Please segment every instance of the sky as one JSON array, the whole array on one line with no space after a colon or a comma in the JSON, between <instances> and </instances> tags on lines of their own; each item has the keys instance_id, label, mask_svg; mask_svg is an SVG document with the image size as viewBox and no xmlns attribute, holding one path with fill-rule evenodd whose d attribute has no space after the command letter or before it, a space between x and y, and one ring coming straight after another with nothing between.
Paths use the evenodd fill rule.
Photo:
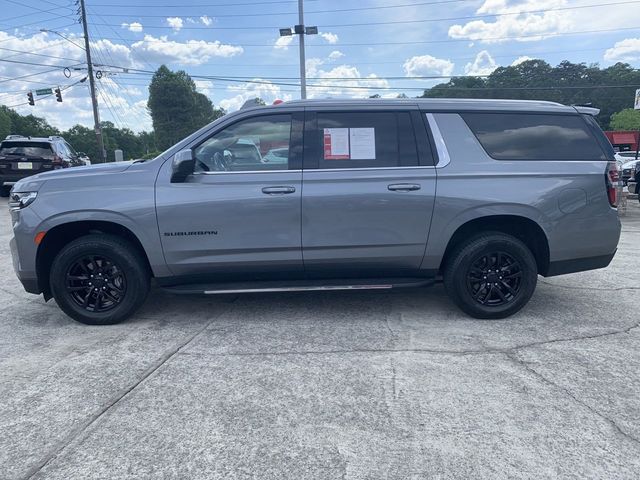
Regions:
<instances>
[{"instance_id":1,"label":"sky","mask_svg":"<svg viewBox=\"0 0 640 480\"><path fill-rule=\"evenodd\" d=\"M554 66L563 60L598 64L605 67L621 61L640 69L640 0L305 0L305 25L318 27L319 34L305 36L308 94L310 98L366 97L376 94L387 97L419 95L423 89L448 80L449 75L487 75L500 66L507 66L532 58L542 58ZM298 24L297 0L190 0L185 4L180 0L86 0L92 62L102 77L96 80L100 118L135 131L151 130L151 119L146 108L150 76L161 64L192 74L198 90L227 111L237 110L248 98L261 97L267 102L300 98L298 36L279 37L279 29ZM0 104L11 106L20 113L41 116L63 130L76 124L93 125L88 83L80 81L87 76L83 35L75 0L0 0ZM50 87L62 87L63 103L56 102L55 96L36 96L36 106L27 106L27 92Z\"/></svg>"}]
</instances>

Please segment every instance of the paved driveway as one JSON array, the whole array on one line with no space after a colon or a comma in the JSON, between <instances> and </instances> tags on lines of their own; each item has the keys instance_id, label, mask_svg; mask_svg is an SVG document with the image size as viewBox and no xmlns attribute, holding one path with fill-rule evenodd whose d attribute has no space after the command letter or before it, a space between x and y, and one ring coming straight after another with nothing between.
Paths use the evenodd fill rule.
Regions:
<instances>
[{"instance_id":1,"label":"paved driveway","mask_svg":"<svg viewBox=\"0 0 640 480\"><path fill-rule=\"evenodd\" d=\"M295 479L557 478L638 479L640 471L640 206L630 203L618 254L609 269L541 280L532 301L524 311L509 320L479 321L466 318L447 299L441 287L383 292L335 292L206 297L178 297L154 291L141 313L124 325L89 327L70 321L52 302L24 293L12 271L8 246L10 226L4 198L0 206L0 479L162 478Z\"/></svg>"}]
</instances>

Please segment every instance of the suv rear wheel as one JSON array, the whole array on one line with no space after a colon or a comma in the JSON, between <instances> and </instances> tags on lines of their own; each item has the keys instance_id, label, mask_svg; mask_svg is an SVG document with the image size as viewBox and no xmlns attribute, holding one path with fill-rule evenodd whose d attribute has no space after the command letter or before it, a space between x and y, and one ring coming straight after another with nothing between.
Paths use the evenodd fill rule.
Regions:
<instances>
[{"instance_id":1,"label":"suv rear wheel","mask_svg":"<svg viewBox=\"0 0 640 480\"><path fill-rule=\"evenodd\" d=\"M507 317L519 311L530 299L535 289L537 281L537 265L533 255L526 245L515 237L498 232L487 232L473 237L456 247L446 264L444 271L444 285L448 294L461 310L473 317L481 319L497 319Z\"/></svg>"},{"instance_id":2,"label":"suv rear wheel","mask_svg":"<svg viewBox=\"0 0 640 480\"><path fill-rule=\"evenodd\" d=\"M50 274L50 283L52 294L60 308L69 316L82 323L93 325L115 324L129 318L144 302L149 290L150 276L144 262L130 243L116 236L92 234L78 239L65 246L54 259Z\"/></svg>"}]
</instances>

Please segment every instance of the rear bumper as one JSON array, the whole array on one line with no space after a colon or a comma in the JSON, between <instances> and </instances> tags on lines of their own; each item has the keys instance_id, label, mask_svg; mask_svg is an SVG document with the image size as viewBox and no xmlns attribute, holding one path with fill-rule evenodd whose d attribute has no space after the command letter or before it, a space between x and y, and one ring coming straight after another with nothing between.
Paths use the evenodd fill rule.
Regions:
<instances>
[{"instance_id":1,"label":"rear bumper","mask_svg":"<svg viewBox=\"0 0 640 480\"><path fill-rule=\"evenodd\" d=\"M0 186L12 186L18 181L23 179L43 172L39 171L16 172L12 171L9 173L4 173L0 174Z\"/></svg>"},{"instance_id":2,"label":"rear bumper","mask_svg":"<svg viewBox=\"0 0 640 480\"><path fill-rule=\"evenodd\" d=\"M607 267L614 257L616 252L614 251L612 254L599 256L575 259L550 262L548 270L544 276L547 277L597 269Z\"/></svg>"}]
</instances>

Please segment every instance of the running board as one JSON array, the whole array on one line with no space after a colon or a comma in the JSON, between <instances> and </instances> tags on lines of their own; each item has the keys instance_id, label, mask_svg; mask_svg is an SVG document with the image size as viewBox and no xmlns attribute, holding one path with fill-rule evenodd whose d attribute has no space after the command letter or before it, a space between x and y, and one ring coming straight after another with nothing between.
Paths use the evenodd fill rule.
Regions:
<instances>
[{"instance_id":1,"label":"running board","mask_svg":"<svg viewBox=\"0 0 640 480\"><path fill-rule=\"evenodd\" d=\"M353 280L323 281L314 283L309 281L277 282L250 282L226 284L189 284L166 287L162 287L165 291L176 294L204 294L211 295L224 294L259 293L321 291L356 290L385 290L395 288L420 287L432 285L435 279L413 278L393 279L382 279L360 280L356 284Z\"/></svg>"}]
</instances>

